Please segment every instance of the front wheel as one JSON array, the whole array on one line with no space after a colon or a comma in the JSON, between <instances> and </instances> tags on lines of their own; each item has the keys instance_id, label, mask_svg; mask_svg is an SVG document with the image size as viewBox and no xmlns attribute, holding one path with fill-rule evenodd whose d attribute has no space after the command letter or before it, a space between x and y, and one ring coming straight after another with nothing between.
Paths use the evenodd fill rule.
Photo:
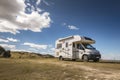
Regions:
<instances>
[{"instance_id":1,"label":"front wheel","mask_svg":"<svg viewBox=\"0 0 120 80\"><path fill-rule=\"evenodd\" d=\"M83 61L86 62L90 61L89 60L87 55L84 55L83 57Z\"/></svg>"},{"instance_id":2,"label":"front wheel","mask_svg":"<svg viewBox=\"0 0 120 80\"><path fill-rule=\"evenodd\" d=\"M95 62L99 62L99 59L94 59L96 60L92 60Z\"/></svg>"}]
</instances>

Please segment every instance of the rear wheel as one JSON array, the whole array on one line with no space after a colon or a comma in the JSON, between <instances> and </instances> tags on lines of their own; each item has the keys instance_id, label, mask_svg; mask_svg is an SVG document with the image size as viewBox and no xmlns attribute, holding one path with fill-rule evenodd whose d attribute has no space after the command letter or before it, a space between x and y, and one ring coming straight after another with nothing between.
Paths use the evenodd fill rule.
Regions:
<instances>
[{"instance_id":1,"label":"rear wheel","mask_svg":"<svg viewBox=\"0 0 120 80\"><path fill-rule=\"evenodd\" d=\"M60 55L59 60L64 60L62 56L61 57Z\"/></svg>"},{"instance_id":2,"label":"rear wheel","mask_svg":"<svg viewBox=\"0 0 120 80\"><path fill-rule=\"evenodd\" d=\"M86 62L90 61L89 60L87 55L84 55L83 57L83 61Z\"/></svg>"},{"instance_id":3,"label":"rear wheel","mask_svg":"<svg viewBox=\"0 0 120 80\"><path fill-rule=\"evenodd\" d=\"M72 59L72 61L76 61L76 59Z\"/></svg>"}]
</instances>

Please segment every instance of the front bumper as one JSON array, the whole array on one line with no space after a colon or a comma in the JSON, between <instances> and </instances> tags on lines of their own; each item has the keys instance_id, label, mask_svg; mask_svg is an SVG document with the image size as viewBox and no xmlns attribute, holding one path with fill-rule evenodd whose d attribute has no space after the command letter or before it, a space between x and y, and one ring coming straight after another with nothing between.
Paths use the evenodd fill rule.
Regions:
<instances>
[{"instance_id":1,"label":"front bumper","mask_svg":"<svg viewBox=\"0 0 120 80\"><path fill-rule=\"evenodd\" d=\"M92 54L88 55L89 60L91 60L100 59L101 57L101 55L99 54Z\"/></svg>"}]
</instances>

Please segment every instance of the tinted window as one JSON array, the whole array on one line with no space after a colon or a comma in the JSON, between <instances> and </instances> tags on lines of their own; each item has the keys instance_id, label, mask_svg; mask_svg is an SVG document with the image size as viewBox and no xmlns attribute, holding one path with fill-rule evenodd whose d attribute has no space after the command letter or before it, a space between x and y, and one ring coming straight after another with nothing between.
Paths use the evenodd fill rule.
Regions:
<instances>
[{"instance_id":1,"label":"tinted window","mask_svg":"<svg viewBox=\"0 0 120 80\"><path fill-rule=\"evenodd\" d=\"M73 43L73 47L75 48L75 43Z\"/></svg>"},{"instance_id":2,"label":"tinted window","mask_svg":"<svg viewBox=\"0 0 120 80\"><path fill-rule=\"evenodd\" d=\"M91 38L85 37L83 37L87 40L93 40Z\"/></svg>"},{"instance_id":3,"label":"tinted window","mask_svg":"<svg viewBox=\"0 0 120 80\"><path fill-rule=\"evenodd\" d=\"M84 49L81 44L77 44L77 49L79 49L83 50Z\"/></svg>"},{"instance_id":4,"label":"tinted window","mask_svg":"<svg viewBox=\"0 0 120 80\"><path fill-rule=\"evenodd\" d=\"M57 49L62 48L62 44L57 44Z\"/></svg>"},{"instance_id":5,"label":"tinted window","mask_svg":"<svg viewBox=\"0 0 120 80\"><path fill-rule=\"evenodd\" d=\"M68 47L68 43L66 43L66 47Z\"/></svg>"},{"instance_id":6,"label":"tinted window","mask_svg":"<svg viewBox=\"0 0 120 80\"><path fill-rule=\"evenodd\" d=\"M92 45L88 44L83 44L86 49L95 49Z\"/></svg>"}]
</instances>

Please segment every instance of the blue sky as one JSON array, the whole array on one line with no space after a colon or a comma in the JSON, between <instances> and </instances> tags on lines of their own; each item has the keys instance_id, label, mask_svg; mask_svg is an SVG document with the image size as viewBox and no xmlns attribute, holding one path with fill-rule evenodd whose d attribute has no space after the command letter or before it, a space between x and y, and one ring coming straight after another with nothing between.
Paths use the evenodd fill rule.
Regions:
<instances>
[{"instance_id":1,"label":"blue sky","mask_svg":"<svg viewBox=\"0 0 120 80\"><path fill-rule=\"evenodd\" d=\"M120 31L120 4L119 6L120 2L119 0L27 0L23 1L25 0L18 1L20 0L13 0L16 2L11 4L9 3L12 3L7 1L9 0L1 0L0 5L3 6L0 10L2 10L0 13L0 40L0 44L6 48L6 49L17 50L22 50L35 52L44 53L48 53L53 54L55 42L58 38L74 35L78 35L87 36L92 38L96 40L96 44L93 45L100 51L103 56L103 58L110 59L120 59L120 46L119 48L120 42L120 35L119 37ZM4 3L8 5L6 8L5 6L1 4ZM5 12L6 14L2 13ZM16 7L16 9L13 8Z\"/></svg>"}]
</instances>

